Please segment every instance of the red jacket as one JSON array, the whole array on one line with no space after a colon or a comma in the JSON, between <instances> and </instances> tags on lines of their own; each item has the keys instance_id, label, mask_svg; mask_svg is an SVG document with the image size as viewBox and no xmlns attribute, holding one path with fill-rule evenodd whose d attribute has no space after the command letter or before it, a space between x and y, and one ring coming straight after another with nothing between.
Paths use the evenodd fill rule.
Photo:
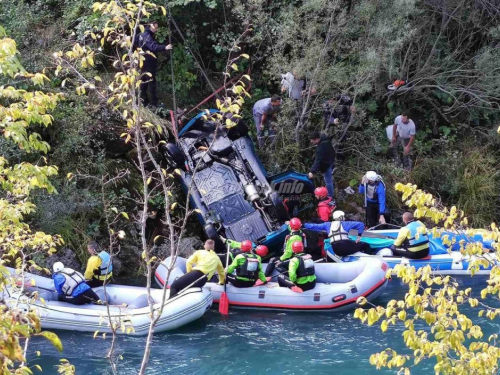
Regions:
<instances>
[{"instance_id":1,"label":"red jacket","mask_svg":"<svg viewBox=\"0 0 500 375\"><path fill-rule=\"evenodd\" d=\"M332 198L329 197L319 202L317 209L317 214L320 220L326 222L330 221L331 217L332 214L336 207L335 205L331 205Z\"/></svg>"}]
</instances>

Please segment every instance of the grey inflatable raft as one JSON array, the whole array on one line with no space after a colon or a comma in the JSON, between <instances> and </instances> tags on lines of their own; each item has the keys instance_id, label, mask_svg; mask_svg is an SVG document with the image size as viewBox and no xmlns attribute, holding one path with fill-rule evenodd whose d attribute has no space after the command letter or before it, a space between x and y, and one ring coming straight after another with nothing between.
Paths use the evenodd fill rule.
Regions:
<instances>
[{"instance_id":1,"label":"grey inflatable raft","mask_svg":"<svg viewBox=\"0 0 500 375\"><path fill-rule=\"evenodd\" d=\"M89 304L79 306L58 301L52 279L27 273L24 273L24 282L20 276L15 276L17 287L9 287L1 296L5 304L26 311L33 308L39 315L41 320L42 328L92 332L111 332L111 323L119 328L116 333L135 335L147 335L151 320L146 288L111 284L106 286L106 292L110 313L108 317L108 306L103 305ZM171 300L166 301L162 309L160 309L163 298L163 290L157 289L151 289L155 314L162 313L154 329L155 333L173 330L201 318L210 307L213 301L211 293L207 289L197 288L189 288ZM103 302L106 298L103 287L92 288L100 297ZM25 291L38 292L38 298L34 299L27 296ZM16 272L10 268L11 274Z\"/></svg>"},{"instance_id":2,"label":"grey inflatable raft","mask_svg":"<svg viewBox=\"0 0 500 375\"><path fill-rule=\"evenodd\" d=\"M388 268L386 263L377 260L346 263L317 263L315 267L317 279L316 287L312 290L301 293L292 292L289 288L280 287L276 281L261 286L248 288L236 288L229 283L226 288L229 301L231 307L253 309L289 310L294 311L343 311L353 309L357 306L356 302L359 297L364 296L370 301L382 294L387 285L386 272ZM170 258L163 261L156 270L155 279L160 286L164 285L167 278L169 265L171 270L167 283L169 285L178 277L186 273L186 259L178 257L173 265ZM223 286L217 284L218 280L216 276L206 284L205 288L211 291L215 303L218 303L224 290ZM263 264L263 270L268 265ZM277 275L276 270L272 275Z\"/></svg>"}]
</instances>

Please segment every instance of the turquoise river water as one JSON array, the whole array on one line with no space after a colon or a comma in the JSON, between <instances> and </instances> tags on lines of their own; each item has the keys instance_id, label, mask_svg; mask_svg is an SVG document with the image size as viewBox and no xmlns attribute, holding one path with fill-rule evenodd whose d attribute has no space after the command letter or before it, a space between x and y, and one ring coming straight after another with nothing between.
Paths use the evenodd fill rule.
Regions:
<instances>
[{"instance_id":1,"label":"turquoise river water","mask_svg":"<svg viewBox=\"0 0 500 375\"><path fill-rule=\"evenodd\" d=\"M379 327L368 327L352 317L352 313L285 313L281 312L240 310L231 309L229 317L222 318L216 309L212 309L202 319L176 331L155 336L148 374L207 375L252 374L305 374L323 375L396 374L394 370L377 370L369 364L369 355L388 347L406 353L402 337L403 326L391 327L386 333L382 333ZM77 374L94 375L111 374L109 364L105 357L111 340L99 338L93 339L93 334L59 331L58 334L64 344L64 351L61 355L46 341L36 340L31 343L29 359L31 365L38 364L42 366L45 374L56 374L55 366L61 358L66 358L77 367ZM120 336L115 350L124 358L118 361L118 371L120 375L136 374L140 366L145 338ZM394 279L378 302L382 305L393 298L402 298L405 292L404 286ZM481 325L486 335L500 332L500 322L482 320ZM473 286L478 293L484 284L484 278L459 278L463 286ZM429 361L412 368L412 374L432 374L433 363ZM33 355L37 349L42 352L40 358Z\"/></svg>"}]
</instances>

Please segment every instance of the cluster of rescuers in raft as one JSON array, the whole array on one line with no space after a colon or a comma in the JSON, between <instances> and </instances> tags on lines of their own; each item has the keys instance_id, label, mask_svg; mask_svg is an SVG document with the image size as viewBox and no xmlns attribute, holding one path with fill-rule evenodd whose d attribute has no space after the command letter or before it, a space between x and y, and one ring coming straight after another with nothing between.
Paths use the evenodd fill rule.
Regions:
<instances>
[{"instance_id":1,"label":"cluster of rescuers in raft","mask_svg":"<svg viewBox=\"0 0 500 375\"><path fill-rule=\"evenodd\" d=\"M195 251L188 259L186 265L186 274L178 278L171 284L169 298L173 298L181 291L190 286L201 287L214 276L216 270L219 276L219 284L223 285L227 282L238 288L245 288L265 284L269 281L274 270L278 271L277 279L279 286L297 290L297 286L303 291L312 290L316 286L315 263L310 254L305 254L306 236L301 229L328 233L333 253L339 256L346 256L359 252L370 254L374 253L369 244L360 240L365 228L364 222L345 220L345 213L337 209L325 187L317 187L314 192L317 202L317 222L302 224L299 218L293 218L287 223L290 233L286 236L283 255L271 258L264 273L260 258L268 256L268 248L264 245L257 245L248 240L239 242L221 237L228 248L228 254L215 254L215 242L210 239L205 242L203 250ZM90 288L101 286L111 280L113 268L110 255L105 251L101 250L96 242L91 241L87 248L91 256L88 261L87 268L84 275L57 262L53 266L53 280L59 296L59 300L79 305L91 302L99 302L99 296ZM415 221L412 213L406 211L403 216L404 227L400 229L398 235L390 249L395 256L401 256L411 259L419 259L427 257L429 253L429 241L426 235L417 236L418 228L424 225L419 221ZM366 194L367 206L367 221L376 220L385 213L385 187L380 177L371 170L364 177L359 187L359 193ZM351 230L357 231L358 237L355 241L348 238Z\"/></svg>"}]
</instances>

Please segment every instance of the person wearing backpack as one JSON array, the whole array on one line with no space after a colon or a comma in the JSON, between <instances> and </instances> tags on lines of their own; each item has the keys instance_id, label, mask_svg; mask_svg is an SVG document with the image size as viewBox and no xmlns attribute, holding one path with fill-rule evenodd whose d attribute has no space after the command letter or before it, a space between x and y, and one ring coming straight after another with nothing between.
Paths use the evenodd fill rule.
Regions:
<instances>
[{"instance_id":1,"label":"person wearing backpack","mask_svg":"<svg viewBox=\"0 0 500 375\"><path fill-rule=\"evenodd\" d=\"M92 302L96 303L99 301L99 297L86 283L82 274L70 268L64 266L63 262L56 262L53 266L53 271L52 280L53 278L55 288L58 294L58 300L62 302L67 302L76 305L83 305Z\"/></svg>"},{"instance_id":2,"label":"person wearing backpack","mask_svg":"<svg viewBox=\"0 0 500 375\"><path fill-rule=\"evenodd\" d=\"M304 245L301 241L297 241L292 244L293 253L294 254L290 261L288 268L288 277L281 273L278 277L278 282L280 287L292 288L298 286L303 291L307 291L315 288L316 284L316 279L314 263L310 254L304 254Z\"/></svg>"},{"instance_id":3,"label":"person wearing backpack","mask_svg":"<svg viewBox=\"0 0 500 375\"><path fill-rule=\"evenodd\" d=\"M330 220L331 215L336 208L336 204L333 198L329 197L328 194L327 188L322 186L315 189L314 192L315 197L318 202L318 205L316 210L319 222L326 222Z\"/></svg>"},{"instance_id":4,"label":"person wearing backpack","mask_svg":"<svg viewBox=\"0 0 500 375\"><path fill-rule=\"evenodd\" d=\"M92 288L102 286L105 282L109 283L112 277L113 266L110 254L103 250L101 250L97 242L92 241L88 243L87 248L88 251L91 256L87 263L87 267L84 274L85 279L88 285Z\"/></svg>"},{"instance_id":5,"label":"person wearing backpack","mask_svg":"<svg viewBox=\"0 0 500 375\"><path fill-rule=\"evenodd\" d=\"M359 186L359 193L365 195L366 224L369 229L380 224L386 224L389 220L389 215L386 203L386 187L381 177L375 171L368 171L363 177L360 185Z\"/></svg>"},{"instance_id":6,"label":"person wearing backpack","mask_svg":"<svg viewBox=\"0 0 500 375\"><path fill-rule=\"evenodd\" d=\"M226 280L236 287L241 288L253 287L258 279L263 283L266 284L267 280L262 269L261 260L260 256L252 252L252 247L241 246L241 252L235 256L233 261L227 269L226 276Z\"/></svg>"}]
</instances>

